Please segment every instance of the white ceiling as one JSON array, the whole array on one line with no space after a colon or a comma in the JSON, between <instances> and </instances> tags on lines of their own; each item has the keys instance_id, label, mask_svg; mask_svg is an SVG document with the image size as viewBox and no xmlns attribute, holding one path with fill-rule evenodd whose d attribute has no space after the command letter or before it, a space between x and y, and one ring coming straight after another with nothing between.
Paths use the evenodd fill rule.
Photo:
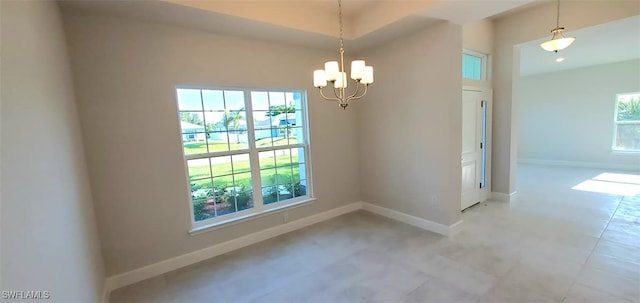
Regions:
<instances>
[{"instance_id":1,"label":"white ceiling","mask_svg":"<svg viewBox=\"0 0 640 303\"><path fill-rule=\"evenodd\" d=\"M333 50L336 46L338 33L337 20L337 0L250 0L240 1L218 0L157 0L135 1L85 0L60 2L63 8L72 8L162 23L202 29L217 32ZM440 20L446 20L460 24L477 21L540 0L347 0L343 0L343 6L345 26L345 42L351 50L357 51L375 45L383 43Z\"/></svg>"},{"instance_id":2,"label":"white ceiling","mask_svg":"<svg viewBox=\"0 0 640 303\"><path fill-rule=\"evenodd\" d=\"M567 48L556 53L544 51L539 45L550 38L531 41L520 45L520 75L524 76L603 64L636 59L640 58L640 16L635 16L599 25L565 33L565 37L575 37L576 39L572 45ZM563 57L565 61L559 62L554 60L559 57Z\"/></svg>"}]
</instances>

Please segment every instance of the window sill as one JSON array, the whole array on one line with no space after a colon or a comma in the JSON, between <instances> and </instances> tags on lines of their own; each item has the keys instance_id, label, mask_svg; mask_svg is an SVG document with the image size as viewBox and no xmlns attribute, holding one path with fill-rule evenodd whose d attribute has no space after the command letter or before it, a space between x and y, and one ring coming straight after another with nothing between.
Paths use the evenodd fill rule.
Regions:
<instances>
[{"instance_id":1,"label":"window sill","mask_svg":"<svg viewBox=\"0 0 640 303\"><path fill-rule=\"evenodd\" d=\"M263 217L269 215L281 212L287 210L293 209L310 204L318 198L309 198L303 200L271 208L264 209L262 212L251 213L241 216L221 221L217 221L203 226L193 227L188 233L193 236L199 234L219 229L224 228L248 221Z\"/></svg>"}]
</instances>

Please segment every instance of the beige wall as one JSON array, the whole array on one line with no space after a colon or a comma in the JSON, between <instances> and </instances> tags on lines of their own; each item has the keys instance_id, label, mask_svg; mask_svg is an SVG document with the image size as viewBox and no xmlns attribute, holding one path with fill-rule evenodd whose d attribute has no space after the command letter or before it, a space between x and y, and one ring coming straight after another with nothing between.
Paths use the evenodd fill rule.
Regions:
<instances>
[{"instance_id":1,"label":"beige wall","mask_svg":"<svg viewBox=\"0 0 640 303\"><path fill-rule=\"evenodd\" d=\"M336 58L334 53L270 42L219 35L209 32L65 10L65 26L68 36L84 138L106 268L109 275L118 274L284 223L283 214L274 214L244 223L192 236L187 233L191 228L188 190L179 135L179 127L174 88L178 85L231 86L277 88L300 88L308 90L314 191L318 200L310 205L290 210L289 217L294 220L356 201L360 198L357 170L355 109L342 110L335 104L323 100L312 85L312 71L329 59Z\"/></svg>"},{"instance_id":2,"label":"beige wall","mask_svg":"<svg viewBox=\"0 0 640 303\"><path fill-rule=\"evenodd\" d=\"M640 60L627 61L556 72L533 75L520 78L520 88L518 92L518 100L519 141L518 158L522 159L587 162L599 166L632 170L640 170L640 156L632 154L611 153L614 127L613 123L616 93L640 92Z\"/></svg>"},{"instance_id":3,"label":"beige wall","mask_svg":"<svg viewBox=\"0 0 640 303\"><path fill-rule=\"evenodd\" d=\"M515 171L517 161L518 126L517 111L518 100L514 93L518 88L518 82L512 80L513 75L517 75L519 70L519 55L517 48L514 53L514 46L529 41L547 37L550 30L555 24L555 3L549 2L494 19L494 50L493 71L494 101L493 115L492 188L493 192L508 193L516 192ZM561 25L567 28L568 33L574 30L640 14L640 2L633 0L613 1L563 1L561 8Z\"/></svg>"},{"instance_id":4,"label":"beige wall","mask_svg":"<svg viewBox=\"0 0 640 303\"><path fill-rule=\"evenodd\" d=\"M362 197L364 201L446 225L457 222L460 217L461 96L462 92L461 67L462 35L461 27L447 22L442 22L398 39L381 47L365 52L365 57L376 65L376 84L364 100L357 105L361 188Z\"/></svg>"},{"instance_id":5,"label":"beige wall","mask_svg":"<svg viewBox=\"0 0 640 303\"><path fill-rule=\"evenodd\" d=\"M1 118L2 140L2 230L1 290L50 291L52 302L99 302L102 295L104 276L82 143L75 103L67 52L60 14L55 2L15 1L1 1L1 86L2 114Z\"/></svg>"}]
</instances>

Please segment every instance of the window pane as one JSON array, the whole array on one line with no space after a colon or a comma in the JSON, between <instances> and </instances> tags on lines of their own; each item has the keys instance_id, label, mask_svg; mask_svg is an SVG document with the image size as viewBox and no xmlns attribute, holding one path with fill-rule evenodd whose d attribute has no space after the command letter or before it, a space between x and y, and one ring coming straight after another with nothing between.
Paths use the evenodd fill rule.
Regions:
<instances>
[{"instance_id":1,"label":"window pane","mask_svg":"<svg viewBox=\"0 0 640 303\"><path fill-rule=\"evenodd\" d=\"M191 182L191 186L192 196L193 199L197 199L204 198L213 194L214 189L213 185L212 180L211 178L207 178L205 179L195 180Z\"/></svg>"},{"instance_id":2,"label":"window pane","mask_svg":"<svg viewBox=\"0 0 640 303\"><path fill-rule=\"evenodd\" d=\"M296 111L301 111L302 107L302 94L299 92L294 92L293 94L293 98L295 102L294 106L295 106Z\"/></svg>"},{"instance_id":3,"label":"window pane","mask_svg":"<svg viewBox=\"0 0 640 303\"><path fill-rule=\"evenodd\" d=\"M204 117L206 128L208 132L221 131L227 131L230 123L229 123L224 119L228 118L224 112L205 112Z\"/></svg>"},{"instance_id":4,"label":"window pane","mask_svg":"<svg viewBox=\"0 0 640 303\"><path fill-rule=\"evenodd\" d=\"M177 93L178 105L180 111L202 111L202 102L200 93L200 89L177 89Z\"/></svg>"},{"instance_id":5,"label":"window pane","mask_svg":"<svg viewBox=\"0 0 640 303\"><path fill-rule=\"evenodd\" d=\"M289 129L290 136L289 134L288 140L288 144L292 144L291 145L295 144L304 143L304 135L303 128L301 127L293 127Z\"/></svg>"},{"instance_id":6,"label":"window pane","mask_svg":"<svg viewBox=\"0 0 640 303\"><path fill-rule=\"evenodd\" d=\"M207 178L211 178L211 173L209 159L205 157L205 159L188 160L187 163L189 175L189 179L191 180Z\"/></svg>"},{"instance_id":7,"label":"window pane","mask_svg":"<svg viewBox=\"0 0 640 303\"><path fill-rule=\"evenodd\" d=\"M267 151L265 152L260 152L259 155L260 168L261 170L275 167L275 163L274 152L272 151Z\"/></svg>"},{"instance_id":8,"label":"window pane","mask_svg":"<svg viewBox=\"0 0 640 303\"><path fill-rule=\"evenodd\" d=\"M234 176L235 182L235 191L237 192L251 190L252 188L252 184L251 173L243 173L239 174L235 174Z\"/></svg>"},{"instance_id":9,"label":"window pane","mask_svg":"<svg viewBox=\"0 0 640 303\"><path fill-rule=\"evenodd\" d=\"M236 212L235 201L235 192L233 179L233 175L226 175L228 176L216 177L213 178L213 182L215 189L213 196L215 203L216 212L218 216L231 213Z\"/></svg>"},{"instance_id":10,"label":"window pane","mask_svg":"<svg viewBox=\"0 0 640 303\"><path fill-rule=\"evenodd\" d=\"M234 155L232 156L233 168L234 173L250 172L251 171L250 164L250 158L249 154L242 154L238 155Z\"/></svg>"},{"instance_id":11,"label":"window pane","mask_svg":"<svg viewBox=\"0 0 640 303\"><path fill-rule=\"evenodd\" d=\"M225 108L224 101L223 92L219 90L202 90L202 96L203 100L204 110L208 110L223 111Z\"/></svg>"},{"instance_id":12,"label":"window pane","mask_svg":"<svg viewBox=\"0 0 640 303\"><path fill-rule=\"evenodd\" d=\"M278 186L270 186L266 187L263 187L262 191L263 193L263 203L265 204L269 204L274 203L278 201Z\"/></svg>"},{"instance_id":13,"label":"window pane","mask_svg":"<svg viewBox=\"0 0 640 303\"><path fill-rule=\"evenodd\" d=\"M300 196L308 195L307 194L307 180L301 180L300 183L300 188L299 186L300 192Z\"/></svg>"},{"instance_id":14,"label":"window pane","mask_svg":"<svg viewBox=\"0 0 640 303\"><path fill-rule=\"evenodd\" d=\"M189 135L183 135L183 146L185 155L201 154L206 153L207 153L207 147L205 142L199 142L194 140L188 139L190 140L184 140L185 136L187 138L191 138L191 136ZM200 134L194 134L193 137L194 138Z\"/></svg>"},{"instance_id":15,"label":"window pane","mask_svg":"<svg viewBox=\"0 0 640 303\"><path fill-rule=\"evenodd\" d=\"M219 157L215 157L209 159L211 159L211 165L212 171L214 176L218 176L229 175L233 173L232 168L231 161L231 157L229 156L223 156Z\"/></svg>"},{"instance_id":16,"label":"window pane","mask_svg":"<svg viewBox=\"0 0 640 303\"><path fill-rule=\"evenodd\" d=\"M253 208L253 191L245 191L237 193L236 198L236 203L238 211L240 211L248 209Z\"/></svg>"},{"instance_id":17,"label":"window pane","mask_svg":"<svg viewBox=\"0 0 640 303\"><path fill-rule=\"evenodd\" d=\"M618 124L617 127L615 149L619 150L636 151L640 151L640 124Z\"/></svg>"},{"instance_id":18,"label":"window pane","mask_svg":"<svg viewBox=\"0 0 640 303\"><path fill-rule=\"evenodd\" d=\"M216 216L215 211L215 204L212 198L206 197L201 198L193 198L193 205L194 219L196 222L212 218Z\"/></svg>"},{"instance_id":19,"label":"window pane","mask_svg":"<svg viewBox=\"0 0 640 303\"><path fill-rule=\"evenodd\" d=\"M269 110L271 110L276 107L279 106L284 106L285 104L285 93L283 92L269 92L269 100L270 106Z\"/></svg>"},{"instance_id":20,"label":"window pane","mask_svg":"<svg viewBox=\"0 0 640 303\"><path fill-rule=\"evenodd\" d=\"M274 169L268 169L266 170L261 170L260 172L261 178L261 182L263 187L269 186L277 184L276 179L276 170Z\"/></svg>"},{"instance_id":21,"label":"window pane","mask_svg":"<svg viewBox=\"0 0 640 303\"><path fill-rule=\"evenodd\" d=\"M278 185L284 185L288 184L292 182L292 179L291 166L287 166L285 167L281 167L277 169L277 175L276 180Z\"/></svg>"},{"instance_id":22,"label":"window pane","mask_svg":"<svg viewBox=\"0 0 640 303\"><path fill-rule=\"evenodd\" d=\"M203 114L200 112L180 112L180 121L181 131L183 134L200 132L201 133L205 132L204 122L203 118Z\"/></svg>"},{"instance_id":23,"label":"window pane","mask_svg":"<svg viewBox=\"0 0 640 303\"><path fill-rule=\"evenodd\" d=\"M627 95L618 95L617 110L617 121L623 122L624 121L640 121L640 94L631 94Z\"/></svg>"},{"instance_id":24,"label":"window pane","mask_svg":"<svg viewBox=\"0 0 640 303\"><path fill-rule=\"evenodd\" d=\"M294 198L292 184L290 183L286 184L284 184L280 186L280 190L278 194L278 200L281 201Z\"/></svg>"},{"instance_id":25,"label":"window pane","mask_svg":"<svg viewBox=\"0 0 640 303\"><path fill-rule=\"evenodd\" d=\"M256 140L256 147L260 148L263 147L268 147L273 145L273 139L274 138L270 137L271 130L264 130L262 131L256 131L256 135L259 133L269 132L269 137L264 138Z\"/></svg>"},{"instance_id":26,"label":"window pane","mask_svg":"<svg viewBox=\"0 0 640 303\"><path fill-rule=\"evenodd\" d=\"M291 164L291 150L289 149L281 149L283 150L278 150L274 151L274 152L276 156L276 167L290 166Z\"/></svg>"},{"instance_id":27,"label":"window pane","mask_svg":"<svg viewBox=\"0 0 640 303\"><path fill-rule=\"evenodd\" d=\"M208 152L215 152L228 151L229 149L228 136L228 132L212 132L207 134L207 138Z\"/></svg>"},{"instance_id":28,"label":"window pane","mask_svg":"<svg viewBox=\"0 0 640 303\"><path fill-rule=\"evenodd\" d=\"M269 97L267 92L253 91L255 92L251 92L252 103L252 107L254 111L265 111L269 110Z\"/></svg>"},{"instance_id":29,"label":"window pane","mask_svg":"<svg viewBox=\"0 0 640 303\"><path fill-rule=\"evenodd\" d=\"M261 129L270 129L272 126L270 115L272 113L268 111L254 111L253 113L254 125L254 129L258 130ZM259 139L257 136L255 140Z\"/></svg>"},{"instance_id":30,"label":"window pane","mask_svg":"<svg viewBox=\"0 0 640 303\"><path fill-rule=\"evenodd\" d=\"M301 180L307 179L306 172L305 159L304 148L300 148L296 149L292 149L292 160L293 182L297 182Z\"/></svg>"},{"instance_id":31,"label":"window pane","mask_svg":"<svg viewBox=\"0 0 640 303\"><path fill-rule=\"evenodd\" d=\"M225 120L229 130L230 150L236 150L247 149L248 147L247 125L246 120L246 112L242 111L233 111L225 114Z\"/></svg>"},{"instance_id":32,"label":"window pane","mask_svg":"<svg viewBox=\"0 0 640 303\"><path fill-rule=\"evenodd\" d=\"M463 78L467 79L478 80L482 80L482 63L483 57L474 56L469 54L462 54L462 70Z\"/></svg>"},{"instance_id":33,"label":"window pane","mask_svg":"<svg viewBox=\"0 0 640 303\"><path fill-rule=\"evenodd\" d=\"M304 123L302 112L301 110L297 110L293 113L290 113L288 119L289 117L289 121L292 126L302 127Z\"/></svg>"},{"instance_id":34,"label":"window pane","mask_svg":"<svg viewBox=\"0 0 640 303\"><path fill-rule=\"evenodd\" d=\"M224 91L225 107L226 110L234 111L243 110L245 109L244 96L244 92L240 91Z\"/></svg>"}]
</instances>

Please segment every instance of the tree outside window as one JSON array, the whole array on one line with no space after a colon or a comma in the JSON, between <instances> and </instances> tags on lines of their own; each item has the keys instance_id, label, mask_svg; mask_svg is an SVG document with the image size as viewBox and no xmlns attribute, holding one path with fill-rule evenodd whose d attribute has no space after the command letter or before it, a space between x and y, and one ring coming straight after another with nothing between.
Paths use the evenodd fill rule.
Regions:
<instances>
[{"instance_id":1,"label":"tree outside window","mask_svg":"<svg viewBox=\"0 0 640 303\"><path fill-rule=\"evenodd\" d=\"M614 122L614 134L613 149L619 151L627 151L640 152L640 93L632 93L630 94L618 94L616 97L616 104Z\"/></svg>"}]
</instances>

